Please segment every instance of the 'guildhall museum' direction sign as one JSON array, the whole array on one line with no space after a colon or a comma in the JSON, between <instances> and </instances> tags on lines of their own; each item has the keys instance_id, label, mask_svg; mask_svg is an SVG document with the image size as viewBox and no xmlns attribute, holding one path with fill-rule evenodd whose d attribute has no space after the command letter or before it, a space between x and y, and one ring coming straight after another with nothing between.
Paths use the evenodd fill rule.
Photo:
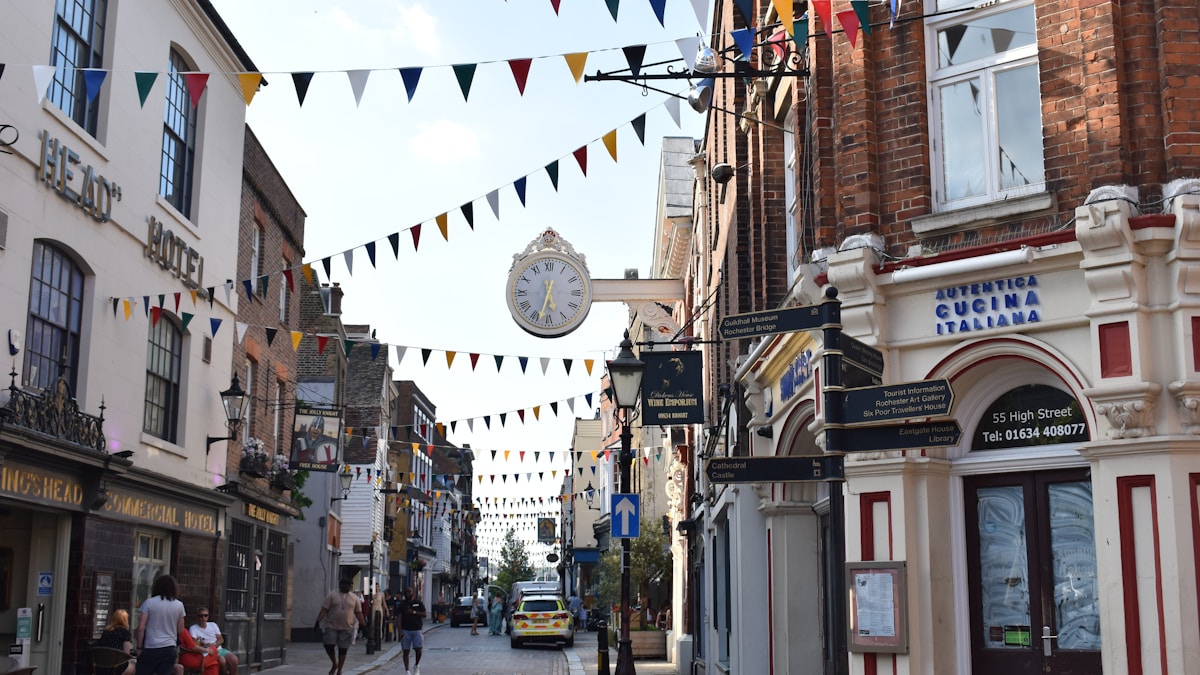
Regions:
<instances>
[{"instance_id":1,"label":"'guildhall museum' direction sign","mask_svg":"<svg viewBox=\"0 0 1200 675\"><path fill-rule=\"evenodd\" d=\"M953 401L953 392L947 379L936 379L888 385L848 389L843 392L843 417L845 424L872 423L885 422L924 417L944 417L949 415Z\"/></svg>"},{"instance_id":2,"label":"'guildhall museum' direction sign","mask_svg":"<svg viewBox=\"0 0 1200 675\"><path fill-rule=\"evenodd\" d=\"M705 472L710 481L716 483L812 482L844 479L842 457L834 455L818 455L813 456L759 457L722 457L709 459L705 466Z\"/></svg>"},{"instance_id":3,"label":"'guildhall museum' direction sign","mask_svg":"<svg viewBox=\"0 0 1200 675\"><path fill-rule=\"evenodd\" d=\"M822 326L821 305L812 305L799 307L732 315L722 319L718 329L722 339L727 340L742 338L751 338L780 333L814 330Z\"/></svg>"},{"instance_id":4,"label":"'guildhall museum' direction sign","mask_svg":"<svg viewBox=\"0 0 1200 675\"><path fill-rule=\"evenodd\" d=\"M858 427L846 430L846 452L859 452L901 450L953 446L958 444L962 434L959 424L954 420L942 422L876 426L872 427Z\"/></svg>"}]
</instances>

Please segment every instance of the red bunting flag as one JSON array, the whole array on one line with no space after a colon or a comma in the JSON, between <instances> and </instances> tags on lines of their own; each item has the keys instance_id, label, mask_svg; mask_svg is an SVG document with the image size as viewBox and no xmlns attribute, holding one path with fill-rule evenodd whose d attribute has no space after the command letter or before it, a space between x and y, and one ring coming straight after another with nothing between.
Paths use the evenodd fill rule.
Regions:
<instances>
[{"instance_id":1,"label":"red bunting flag","mask_svg":"<svg viewBox=\"0 0 1200 675\"><path fill-rule=\"evenodd\" d=\"M837 12L837 16L852 47L856 47L859 27L859 20L855 11L852 9Z\"/></svg>"},{"instance_id":2,"label":"red bunting flag","mask_svg":"<svg viewBox=\"0 0 1200 675\"><path fill-rule=\"evenodd\" d=\"M586 177L587 173L587 146L585 145L575 150L573 154L579 165L584 176Z\"/></svg>"},{"instance_id":3,"label":"red bunting flag","mask_svg":"<svg viewBox=\"0 0 1200 675\"><path fill-rule=\"evenodd\" d=\"M532 60L531 58L522 58L518 59L510 59L508 63L512 72L520 94L523 96Z\"/></svg>"}]
</instances>

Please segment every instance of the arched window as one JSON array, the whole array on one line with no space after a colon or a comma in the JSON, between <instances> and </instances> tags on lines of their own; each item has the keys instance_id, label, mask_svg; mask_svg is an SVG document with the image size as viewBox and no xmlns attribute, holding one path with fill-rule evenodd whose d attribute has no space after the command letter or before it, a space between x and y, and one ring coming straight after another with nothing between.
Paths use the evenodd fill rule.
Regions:
<instances>
[{"instance_id":1,"label":"arched window","mask_svg":"<svg viewBox=\"0 0 1200 675\"><path fill-rule=\"evenodd\" d=\"M186 217L191 218L193 176L196 145L196 122L197 112L192 104L188 85L184 75L191 70L180 53L171 49L168 71L160 177L160 195Z\"/></svg>"},{"instance_id":2,"label":"arched window","mask_svg":"<svg viewBox=\"0 0 1200 675\"><path fill-rule=\"evenodd\" d=\"M80 267L62 250L41 241L34 243L34 249L22 384L46 390L61 375L65 377L72 391L76 390L80 340L80 329L84 288L84 276Z\"/></svg>"},{"instance_id":3,"label":"arched window","mask_svg":"<svg viewBox=\"0 0 1200 675\"><path fill-rule=\"evenodd\" d=\"M172 443L176 442L178 429L181 370L183 343L182 331L172 318L164 313L159 320L150 326L147 350L147 365L143 430L148 433Z\"/></svg>"}]
</instances>

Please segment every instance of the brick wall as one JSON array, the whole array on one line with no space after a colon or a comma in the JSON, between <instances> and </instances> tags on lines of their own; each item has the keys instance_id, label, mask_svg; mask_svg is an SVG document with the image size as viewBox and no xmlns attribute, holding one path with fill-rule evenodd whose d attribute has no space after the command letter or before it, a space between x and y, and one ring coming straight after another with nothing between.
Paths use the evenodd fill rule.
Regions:
<instances>
[{"instance_id":1,"label":"brick wall","mask_svg":"<svg viewBox=\"0 0 1200 675\"><path fill-rule=\"evenodd\" d=\"M299 287L302 276L299 267L303 259L303 240L306 215L249 127L245 131L243 166L243 184L239 231L238 266L239 281L251 275L252 238L257 227L263 233L258 273L267 277L265 286L255 281L253 298L248 297L242 284L233 290L239 294L237 321L249 324L244 340L234 345L233 366L251 396L248 435L263 439L269 452L276 450L275 425L276 408L281 413L278 451L288 453L293 422L297 357L292 347L290 332L300 327ZM288 292L286 313L280 317L280 292L287 284L282 272L291 268L294 285ZM226 443L229 467L236 467L240 458L240 443ZM244 381L248 358L255 363L257 376L252 384ZM276 333L268 337L268 329Z\"/></svg>"}]
</instances>

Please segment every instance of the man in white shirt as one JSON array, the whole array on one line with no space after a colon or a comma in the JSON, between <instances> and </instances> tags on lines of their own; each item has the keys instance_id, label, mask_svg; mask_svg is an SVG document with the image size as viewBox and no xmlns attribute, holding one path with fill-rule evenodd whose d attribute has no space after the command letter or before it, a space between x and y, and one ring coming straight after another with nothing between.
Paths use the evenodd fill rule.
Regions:
<instances>
[{"instance_id":1,"label":"man in white shirt","mask_svg":"<svg viewBox=\"0 0 1200 675\"><path fill-rule=\"evenodd\" d=\"M237 675L239 662L236 655L223 647L223 637L216 622L208 621L210 613L207 607L200 607L197 614L197 622L189 628L189 632L198 645L203 646L215 645L218 649L218 656L221 666L221 673L229 675Z\"/></svg>"}]
</instances>

